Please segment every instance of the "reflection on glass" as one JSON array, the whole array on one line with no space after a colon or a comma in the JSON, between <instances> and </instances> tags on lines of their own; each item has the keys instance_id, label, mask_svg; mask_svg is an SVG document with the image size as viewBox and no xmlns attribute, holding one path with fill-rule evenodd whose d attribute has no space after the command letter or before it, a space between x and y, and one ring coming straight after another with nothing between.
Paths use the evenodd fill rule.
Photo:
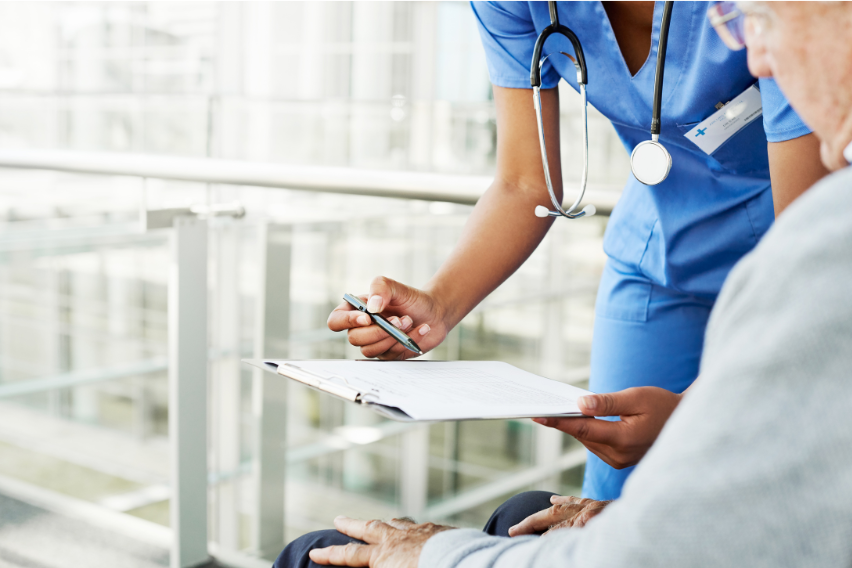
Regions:
<instances>
[{"instance_id":1,"label":"reflection on glass","mask_svg":"<svg viewBox=\"0 0 852 568\"><path fill-rule=\"evenodd\" d=\"M258 315L278 318L279 329L265 338L269 356L299 358L356 358L360 353L324 324L343 291L363 292L376 274L422 286L451 252L471 208L458 205L227 186L0 169L0 475L160 524L169 523L167 348L168 231L141 233L137 218L143 203L152 208L239 201L249 210L246 219L212 221L209 234L210 536L222 549L256 551L258 430L253 372L238 361L256 353ZM60 149L168 154L298 164L487 175L493 173L496 123L484 58L469 6L457 3L251 3L78 2L0 4L0 149ZM452 509L464 493L544 463L536 426L526 420L432 424L424 430L408 430L297 385L288 385L287 430L279 435L287 451L285 540L328 525L335 515L390 517L420 506L462 526L480 526L505 494ZM577 223L558 223L526 264L460 324L430 356L436 359L499 359L552 378L583 383L588 365L595 291L603 262L601 243L606 218L596 217ZM626 177L627 156L605 118L591 114L591 184L619 185ZM576 116L561 117L563 160L567 180L580 166ZM268 230L283 238L272 268L286 287L261 292ZM567 493L579 490L582 465L535 484ZM419 506L416 468L427 471Z\"/></svg>"}]
</instances>

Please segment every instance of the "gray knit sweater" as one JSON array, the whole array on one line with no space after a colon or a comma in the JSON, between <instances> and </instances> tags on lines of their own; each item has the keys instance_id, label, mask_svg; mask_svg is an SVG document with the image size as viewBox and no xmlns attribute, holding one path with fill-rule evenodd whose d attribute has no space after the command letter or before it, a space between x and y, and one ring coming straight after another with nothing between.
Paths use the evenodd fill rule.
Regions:
<instances>
[{"instance_id":1,"label":"gray knit sweater","mask_svg":"<svg viewBox=\"0 0 852 568\"><path fill-rule=\"evenodd\" d=\"M548 537L497 538L471 529L448 531L432 538L424 548L419 568L673 567L852 566L852 168L846 168L816 185L785 212L755 250L736 266L725 284L708 325L699 383L690 391L625 486L622 497L582 529L566 529Z\"/></svg>"}]
</instances>

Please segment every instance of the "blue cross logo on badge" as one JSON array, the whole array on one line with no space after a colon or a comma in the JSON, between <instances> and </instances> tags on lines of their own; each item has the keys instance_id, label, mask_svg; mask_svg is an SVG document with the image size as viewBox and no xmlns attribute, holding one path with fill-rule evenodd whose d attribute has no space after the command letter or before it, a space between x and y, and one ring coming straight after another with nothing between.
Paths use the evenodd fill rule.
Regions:
<instances>
[{"instance_id":1,"label":"blue cross logo on badge","mask_svg":"<svg viewBox=\"0 0 852 568\"><path fill-rule=\"evenodd\" d=\"M698 129L696 134L695 137L697 137L700 135L705 135L707 128L703 128L705 129Z\"/></svg>"}]
</instances>

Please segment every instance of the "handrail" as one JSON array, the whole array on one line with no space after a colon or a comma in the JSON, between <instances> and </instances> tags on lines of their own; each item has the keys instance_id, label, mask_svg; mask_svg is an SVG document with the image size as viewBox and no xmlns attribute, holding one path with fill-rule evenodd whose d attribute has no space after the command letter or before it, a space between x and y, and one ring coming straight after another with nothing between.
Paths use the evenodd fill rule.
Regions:
<instances>
[{"instance_id":1,"label":"handrail","mask_svg":"<svg viewBox=\"0 0 852 568\"><path fill-rule=\"evenodd\" d=\"M54 376L0 384L0 399L19 396L100 382L166 371L168 367L166 359L150 359L105 369L100 368L76 371Z\"/></svg>"},{"instance_id":2,"label":"handrail","mask_svg":"<svg viewBox=\"0 0 852 568\"><path fill-rule=\"evenodd\" d=\"M142 154L53 150L5 150L0 150L0 167L59 171L84 174L127 176L193 182L251 186L369 196L448 202L469 205L474 205L494 179L488 176L455 175L420 172L292 165L207 158L179 157ZM601 214L609 214L620 196L621 186L591 186L589 192L590 200Z\"/></svg>"}]
</instances>

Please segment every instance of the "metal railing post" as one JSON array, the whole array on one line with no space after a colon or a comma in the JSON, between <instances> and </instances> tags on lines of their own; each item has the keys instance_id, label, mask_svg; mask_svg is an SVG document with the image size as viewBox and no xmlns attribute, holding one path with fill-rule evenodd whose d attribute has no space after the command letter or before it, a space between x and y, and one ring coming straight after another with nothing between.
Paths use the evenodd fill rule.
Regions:
<instances>
[{"instance_id":1,"label":"metal railing post","mask_svg":"<svg viewBox=\"0 0 852 568\"><path fill-rule=\"evenodd\" d=\"M414 518L423 523L422 515L427 506L428 490L429 455L429 424L424 424L405 432L401 435L400 468L400 506L404 515Z\"/></svg>"},{"instance_id":2,"label":"metal railing post","mask_svg":"<svg viewBox=\"0 0 852 568\"><path fill-rule=\"evenodd\" d=\"M560 298L544 302L543 328L541 335L541 360L540 373L544 376L554 378L564 375L564 347L562 329L564 322L562 314L562 303ZM535 430L535 465L544 467L556 461L561 456L565 436L561 431L536 425ZM547 242L548 261L546 271L546 293L558 290L563 281L560 269L562 265L560 261L561 242L556 239L556 235L551 233ZM537 488L541 490L559 492L560 483L559 474L542 480Z\"/></svg>"},{"instance_id":3,"label":"metal railing post","mask_svg":"<svg viewBox=\"0 0 852 568\"><path fill-rule=\"evenodd\" d=\"M179 216L174 218L169 283L168 322L169 330L169 426L171 459L172 491L170 514L173 539L170 568L187 568L208 562L207 474L208 470L207 423L207 223L194 217Z\"/></svg>"},{"instance_id":4,"label":"metal railing post","mask_svg":"<svg viewBox=\"0 0 852 568\"><path fill-rule=\"evenodd\" d=\"M234 354L240 353L242 328L241 324L240 261L242 225L231 220L224 220L210 232L210 273L214 275L211 284L211 310L209 322L213 349ZM242 417L241 364L237 356L218 357L210 363L210 408L213 416L210 422L211 450L211 461L219 472L234 472L239 470L241 459ZM211 517L211 540L215 539L220 549L241 550L240 491L243 478L236 476L216 484L212 491L210 505L215 512Z\"/></svg>"},{"instance_id":5,"label":"metal railing post","mask_svg":"<svg viewBox=\"0 0 852 568\"><path fill-rule=\"evenodd\" d=\"M284 546L287 401L288 382L255 368L253 376L253 411L257 427L254 472L257 477L253 534L253 543L259 557L276 556ZM292 230L290 226L262 224L259 229L260 274L256 308L255 357L289 357L290 277Z\"/></svg>"}]
</instances>

